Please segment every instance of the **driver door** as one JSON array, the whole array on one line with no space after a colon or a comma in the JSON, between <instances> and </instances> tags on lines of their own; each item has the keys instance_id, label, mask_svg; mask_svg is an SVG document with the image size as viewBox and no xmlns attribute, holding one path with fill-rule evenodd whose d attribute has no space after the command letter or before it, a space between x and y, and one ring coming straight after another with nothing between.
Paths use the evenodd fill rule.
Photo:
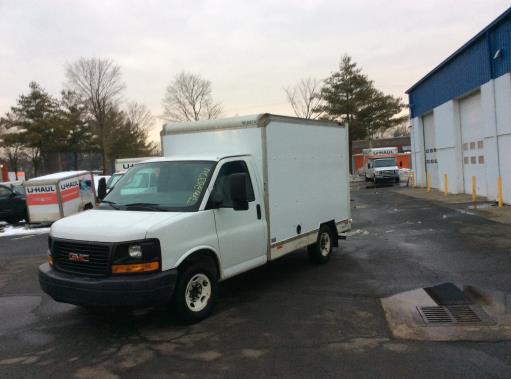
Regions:
<instances>
[{"instance_id":1,"label":"driver door","mask_svg":"<svg viewBox=\"0 0 511 379\"><path fill-rule=\"evenodd\" d=\"M266 223L263 213L262 195L251 174L245 161L241 160L232 160L224 163L218 173L208 204L208 209L213 209L220 252L225 277L229 277L263 264L267 262L267 232ZM248 200L248 209L235 211L232 207L229 184L229 176L236 173L246 173L248 180L247 186Z\"/></svg>"}]
</instances>

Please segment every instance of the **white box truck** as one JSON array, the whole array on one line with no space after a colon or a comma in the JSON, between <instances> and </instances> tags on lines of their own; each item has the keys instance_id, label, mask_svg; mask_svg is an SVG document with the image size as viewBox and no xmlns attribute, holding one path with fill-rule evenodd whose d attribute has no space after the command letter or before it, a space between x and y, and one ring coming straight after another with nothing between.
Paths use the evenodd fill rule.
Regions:
<instances>
[{"instance_id":1,"label":"white box truck","mask_svg":"<svg viewBox=\"0 0 511 379\"><path fill-rule=\"evenodd\" d=\"M51 223L65 217L94 207L96 203L96 194L94 186L92 173L87 171L65 171L51 174L34 178L29 180L24 183L28 215L30 223Z\"/></svg>"},{"instance_id":2,"label":"white box truck","mask_svg":"<svg viewBox=\"0 0 511 379\"><path fill-rule=\"evenodd\" d=\"M122 172L124 173L127 170L132 167L136 164L144 161L150 159L155 158L153 157L136 157L134 158L126 158L116 159L114 163L114 165L115 173Z\"/></svg>"},{"instance_id":3,"label":"white box truck","mask_svg":"<svg viewBox=\"0 0 511 379\"><path fill-rule=\"evenodd\" d=\"M217 283L278 258L306 246L313 262L324 263L328 260L340 237L351 228L348 168L348 128L335 123L262 114L254 116L165 125L161 133L164 157L152 159L135 165L123 176L97 209L58 221L51 228L49 262L39 267L39 278L42 289L56 300L86 306L144 306L172 302L179 317L184 321L193 322L203 319L211 312L217 293ZM141 173L148 178L150 185L140 182Z\"/></svg>"}]
</instances>

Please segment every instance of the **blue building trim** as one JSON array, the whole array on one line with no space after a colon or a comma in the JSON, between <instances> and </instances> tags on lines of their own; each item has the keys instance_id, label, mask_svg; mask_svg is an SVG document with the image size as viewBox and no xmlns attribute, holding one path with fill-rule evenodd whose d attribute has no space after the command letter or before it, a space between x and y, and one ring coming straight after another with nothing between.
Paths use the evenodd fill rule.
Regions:
<instances>
[{"instance_id":1,"label":"blue building trim","mask_svg":"<svg viewBox=\"0 0 511 379\"><path fill-rule=\"evenodd\" d=\"M459 97L478 88L485 83L511 71L511 7L489 25L424 77L408 90L411 118L420 116L448 101ZM500 56L494 60L495 53L500 50Z\"/></svg>"}]
</instances>

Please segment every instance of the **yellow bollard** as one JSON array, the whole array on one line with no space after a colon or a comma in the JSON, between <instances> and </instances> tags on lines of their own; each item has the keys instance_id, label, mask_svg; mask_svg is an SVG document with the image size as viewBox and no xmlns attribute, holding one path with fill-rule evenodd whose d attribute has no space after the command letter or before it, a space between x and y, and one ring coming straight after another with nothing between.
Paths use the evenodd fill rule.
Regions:
<instances>
[{"instance_id":1,"label":"yellow bollard","mask_svg":"<svg viewBox=\"0 0 511 379\"><path fill-rule=\"evenodd\" d=\"M498 178L498 207L501 208L502 208L503 204L502 185L502 179L500 175Z\"/></svg>"},{"instance_id":2,"label":"yellow bollard","mask_svg":"<svg viewBox=\"0 0 511 379\"><path fill-rule=\"evenodd\" d=\"M430 188L431 178L429 174L427 176L427 192L430 192Z\"/></svg>"},{"instance_id":3,"label":"yellow bollard","mask_svg":"<svg viewBox=\"0 0 511 379\"><path fill-rule=\"evenodd\" d=\"M447 196L448 194L448 178L447 174L444 174L444 196Z\"/></svg>"},{"instance_id":4,"label":"yellow bollard","mask_svg":"<svg viewBox=\"0 0 511 379\"><path fill-rule=\"evenodd\" d=\"M472 200L475 204L477 196L476 189L476 176L472 176Z\"/></svg>"}]
</instances>

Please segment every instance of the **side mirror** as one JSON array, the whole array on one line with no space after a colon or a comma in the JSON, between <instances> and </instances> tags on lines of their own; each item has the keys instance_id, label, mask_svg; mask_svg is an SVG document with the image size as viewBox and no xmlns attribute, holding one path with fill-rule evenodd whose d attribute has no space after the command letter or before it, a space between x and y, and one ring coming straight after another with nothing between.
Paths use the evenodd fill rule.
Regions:
<instances>
[{"instance_id":1,"label":"side mirror","mask_svg":"<svg viewBox=\"0 0 511 379\"><path fill-rule=\"evenodd\" d=\"M248 179L246 173L237 173L235 174L231 174L229 178L230 192L234 211L248 210L248 199L247 188L246 184Z\"/></svg>"},{"instance_id":2,"label":"side mirror","mask_svg":"<svg viewBox=\"0 0 511 379\"><path fill-rule=\"evenodd\" d=\"M106 187L106 179L104 178L100 178L98 184L98 191L97 196L99 200L103 200L106 195L107 190Z\"/></svg>"}]
</instances>

